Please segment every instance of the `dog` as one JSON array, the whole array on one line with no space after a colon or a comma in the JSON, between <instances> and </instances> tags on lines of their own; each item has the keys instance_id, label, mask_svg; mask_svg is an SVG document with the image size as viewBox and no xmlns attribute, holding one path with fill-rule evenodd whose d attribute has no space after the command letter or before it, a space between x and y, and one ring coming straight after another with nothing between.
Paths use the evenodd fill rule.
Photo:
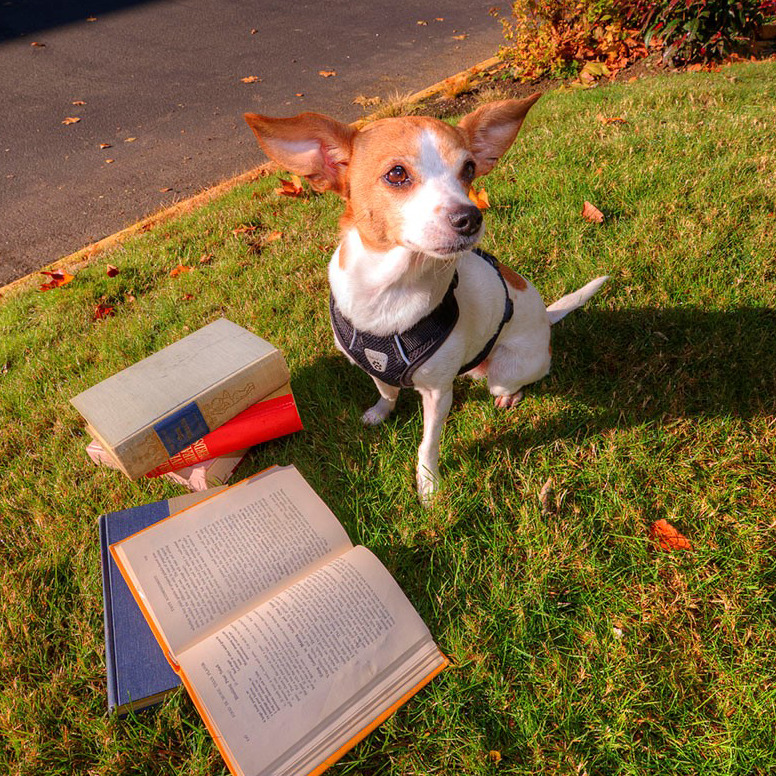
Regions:
<instances>
[{"instance_id":1,"label":"dog","mask_svg":"<svg viewBox=\"0 0 776 776\"><path fill-rule=\"evenodd\" d=\"M482 213L467 196L475 178L487 174L513 143L528 112L541 94L535 94L525 99L500 101L480 106L454 126L437 119L417 116L376 120L359 130L324 115L310 112L286 119L247 113L244 117L266 155L284 169L306 178L316 191L333 190L345 200L340 243L329 264L330 310L337 347L373 377L380 398L361 418L367 426L382 423L394 409L401 386L415 388L423 399L423 433L418 455L416 479L420 500L427 504L440 485L439 450L442 427L451 407L453 381L458 374L485 379L498 407L510 408L522 398L522 388L547 375L551 364L550 325L586 302L608 278L602 276L547 308L531 282L475 247L484 232Z\"/></svg>"}]
</instances>

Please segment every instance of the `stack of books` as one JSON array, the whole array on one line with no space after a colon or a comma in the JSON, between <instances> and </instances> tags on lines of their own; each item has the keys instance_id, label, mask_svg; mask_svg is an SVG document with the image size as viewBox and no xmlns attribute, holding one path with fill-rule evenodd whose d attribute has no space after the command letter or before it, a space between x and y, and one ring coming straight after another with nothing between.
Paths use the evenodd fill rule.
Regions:
<instances>
[{"instance_id":1,"label":"stack of books","mask_svg":"<svg viewBox=\"0 0 776 776\"><path fill-rule=\"evenodd\" d=\"M77 395L70 401L85 419L92 440L86 450L93 461L119 469L131 479L168 475L195 491L225 483L249 447L302 429L302 425L290 386L288 368L280 350L261 338L226 319L220 319Z\"/></svg>"}]
</instances>

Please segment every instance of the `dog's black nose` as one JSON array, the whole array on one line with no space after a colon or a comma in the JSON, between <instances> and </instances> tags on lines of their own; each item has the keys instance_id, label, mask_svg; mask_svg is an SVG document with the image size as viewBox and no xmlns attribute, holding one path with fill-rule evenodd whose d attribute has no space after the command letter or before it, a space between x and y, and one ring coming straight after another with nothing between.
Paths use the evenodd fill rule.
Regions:
<instances>
[{"instance_id":1,"label":"dog's black nose","mask_svg":"<svg viewBox=\"0 0 776 776\"><path fill-rule=\"evenodd\" d=\"M482 214L476 206L470 205L450 214L448 218L451 225L456 232L463 236L470 236L476 233L482 224Z\"/></svg>"}]
</instances>

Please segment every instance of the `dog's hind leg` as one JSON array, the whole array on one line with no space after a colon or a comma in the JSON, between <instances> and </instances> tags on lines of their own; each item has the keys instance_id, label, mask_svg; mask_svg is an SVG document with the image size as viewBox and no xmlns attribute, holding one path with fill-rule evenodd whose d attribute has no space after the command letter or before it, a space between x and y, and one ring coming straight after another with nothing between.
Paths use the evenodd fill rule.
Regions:
<instances>
[{"instance_id":1,"label":"dog's hind leg","mask_svg":"<svg viewBox=\"0 0 776 776\"><path fill-rule=\"evenodd\" d=\"M366 425L379 425L388 417L395 407L400 388L389 385L381 381L377 378L373 377L376 386L380 394L380 399L362 415L362 422Z\"/></svg>"}]
</instances>

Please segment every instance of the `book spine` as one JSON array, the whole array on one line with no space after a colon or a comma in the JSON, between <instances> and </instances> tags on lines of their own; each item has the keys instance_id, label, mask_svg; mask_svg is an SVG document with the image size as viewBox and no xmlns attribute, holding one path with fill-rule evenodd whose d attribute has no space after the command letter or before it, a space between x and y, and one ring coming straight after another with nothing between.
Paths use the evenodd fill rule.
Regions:
<instances>
[{"instance_id":1,"label":"book spine","mask_svg":"<svg viewBox=\"0 0 776 776\"><path fill-rule=\"evenodd\" d=\"M302 429L302 424L293 395L289 393L283 396L256 403L225 424L172 457L166 462L147 473L146 477L155 477L187 467L206 460L259 444Z\"/></svg>"},{"instance_id":2,"label":"book spine","mask_svg":"<svg viewBox=\"0 0 776 776\"><path fill-rule=\"evenodd\" d=\"M274 350L259 361L231 375L223 381L204 392L193 401L176 409L149 427L123 442L114 449L107 448L108 453L121 464L122 470L132 479L137 479L202 438L271 393L289 380L288 368L280 351Z\"/></svg>"},{"instance_id":3,"label":"book spine","mask_svg":"<svg viewBox=\"0 0 776 776\"><path fill-rule=\"evenodd\" d=\"M113 598L109 569L109 562L110 558L107 535L106 516L102 515L98 520L101 571L104 611L104 628L108 710L111 712L119 706L118 687L115 657L112 604Z\"/></svg>"}]
</instances>

